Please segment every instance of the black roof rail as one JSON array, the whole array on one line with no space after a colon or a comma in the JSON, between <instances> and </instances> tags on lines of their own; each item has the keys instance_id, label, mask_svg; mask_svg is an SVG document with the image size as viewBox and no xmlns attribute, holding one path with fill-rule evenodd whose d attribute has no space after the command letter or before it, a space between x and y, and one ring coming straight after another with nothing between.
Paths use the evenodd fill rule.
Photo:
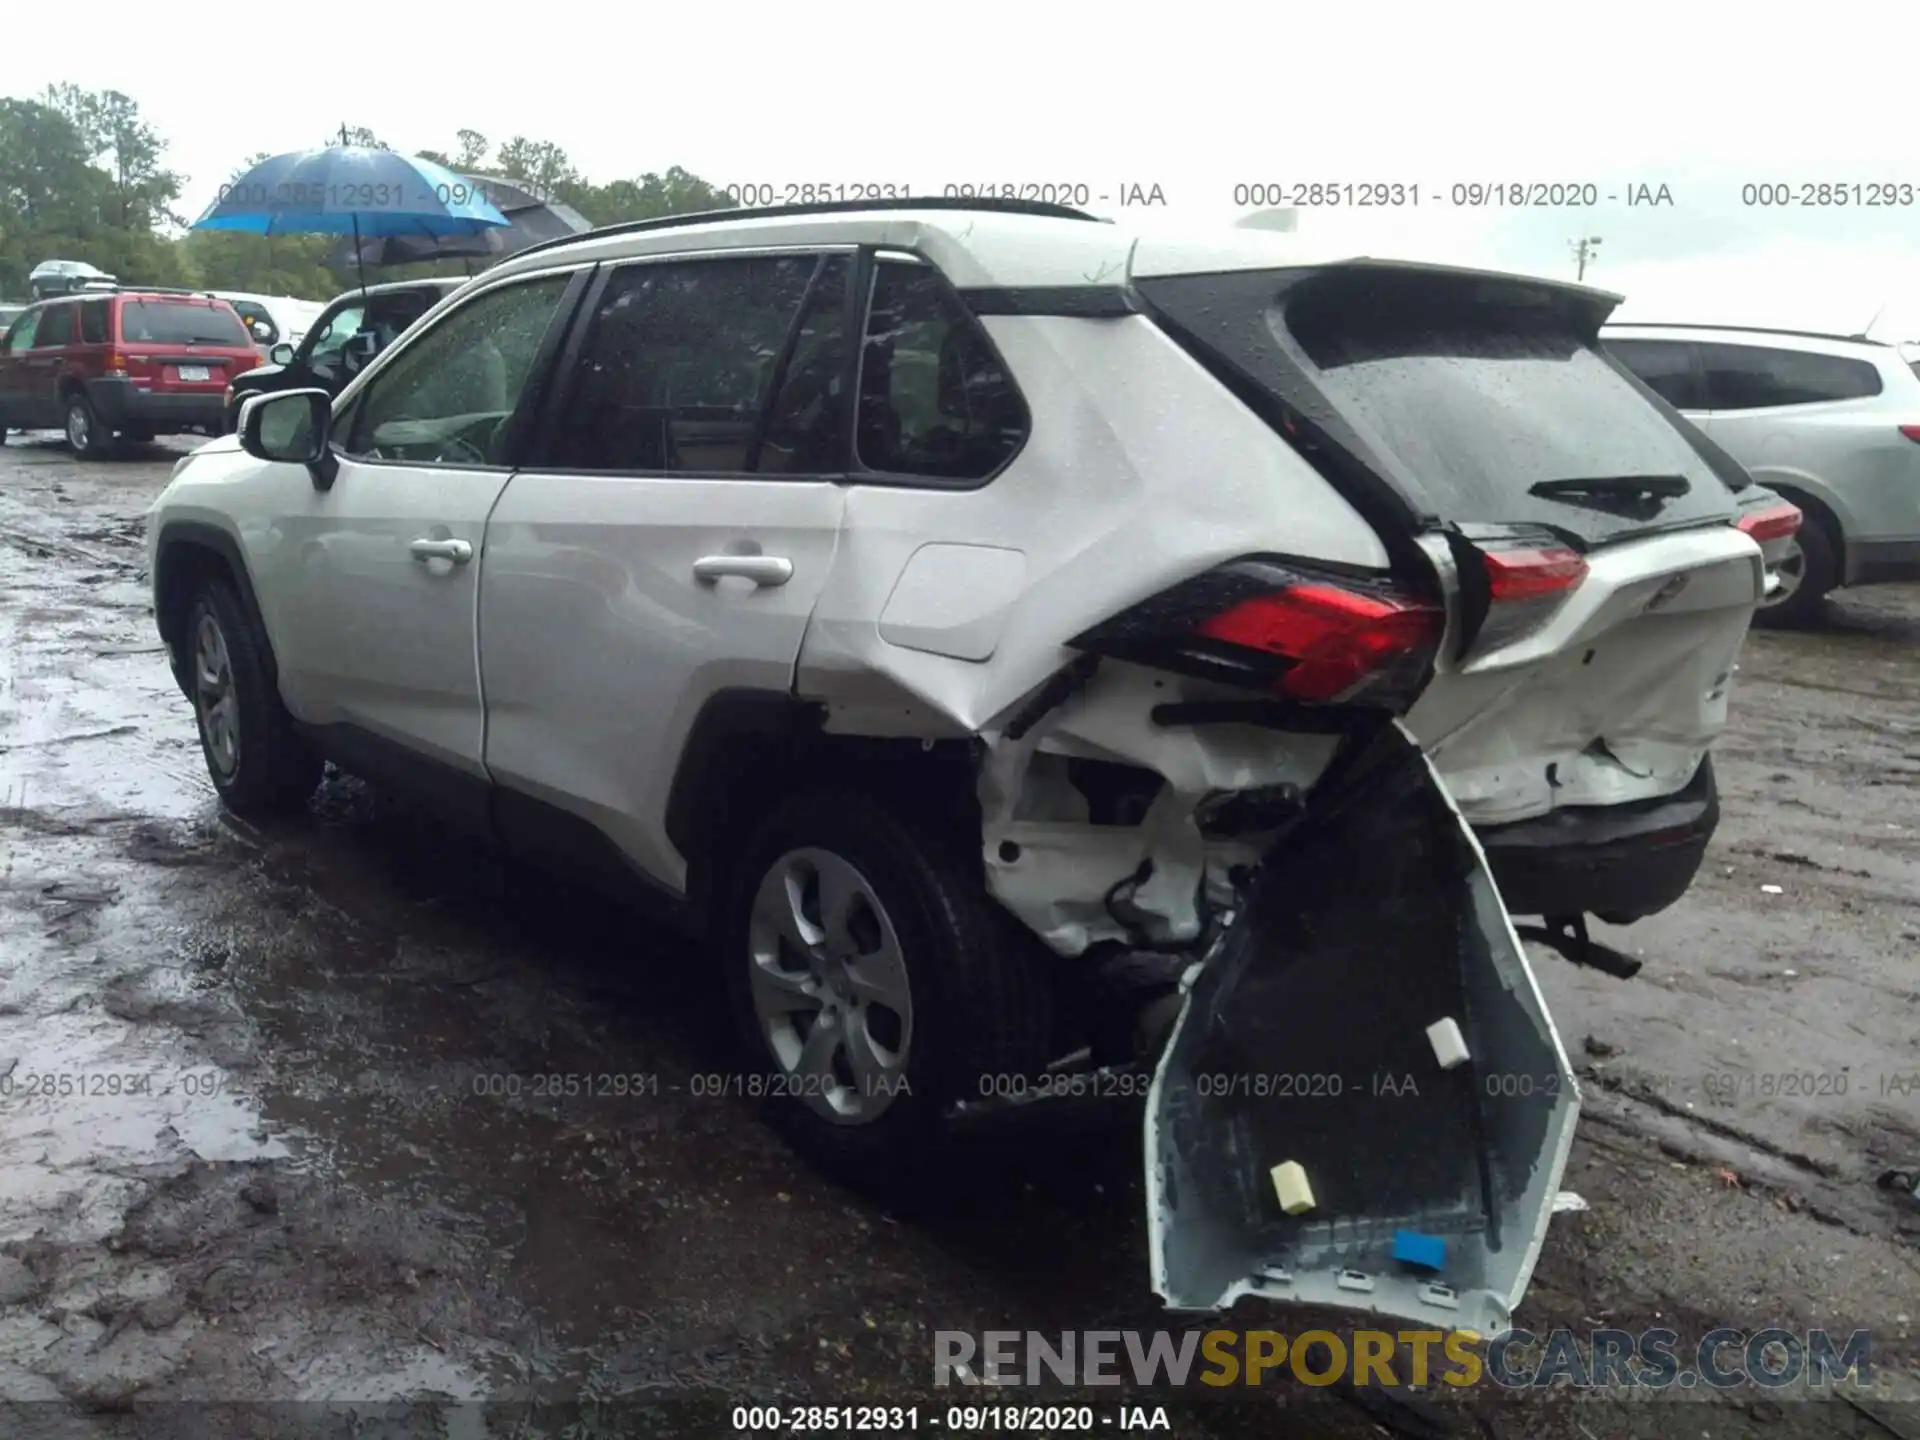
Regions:
<instances>
[{"instance_id":1,"label":"black roof rail","mask_svg":"<svg viewBox=\"0 0 1920 1440\"><path fill-rule=\"evenodd\" d=\"M1740 334L1757 334L1886 346L1894 343L1871 338L1863 333L1849 334L1759 326L1681 322L1614 321L1602 328L1683 329L1730 332Z\"/></svg>"},{"instance_id":2,"label":"black roof rail","mask_svg":"<svg viewBox=\"0 0 1920 1440\"><path fill-rule=\"evenodd\" d=\"M502 263L561 246L604 237L728 221L795 216L850 214L895 210L923 210L1012 214L1109 224L1113 222L1075 208L1051 203L996 197L930 197L822 202L711 210L616 223L539 242L505 256Z\"/></svg>"}]
</instances>

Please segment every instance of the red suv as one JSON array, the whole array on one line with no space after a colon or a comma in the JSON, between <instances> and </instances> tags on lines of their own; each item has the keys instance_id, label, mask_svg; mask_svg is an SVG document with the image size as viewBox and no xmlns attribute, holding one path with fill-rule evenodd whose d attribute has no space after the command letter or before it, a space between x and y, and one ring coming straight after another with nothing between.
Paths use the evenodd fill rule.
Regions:
<instances>
[{"instance_id":1,"label":"red suv","mask_svg":"<svg viewBox=\"0 0 1920 1440\"><path fill-rule=\"evenodd\" d=\"M196 431L221 434L225 388L233 377L258 365L258 354L243 323L228 302L196 293L128 288L104 294L81 294L52 298L32 305L14 320L0 344L0 431L62 428L75 456L99 455L119 439L146 441L157 435Z\"/></svg>"}]
</instances>

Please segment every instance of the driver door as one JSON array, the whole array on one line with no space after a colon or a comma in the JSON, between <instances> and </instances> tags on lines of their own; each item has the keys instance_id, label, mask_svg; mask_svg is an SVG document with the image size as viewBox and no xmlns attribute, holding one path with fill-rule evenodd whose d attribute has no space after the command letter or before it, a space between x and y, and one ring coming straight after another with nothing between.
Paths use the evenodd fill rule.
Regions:
<instances>
[{"instance_id":1,"label":"driver door","mask_svg":"<svg viewBox=\"0 0 1920 1440\"><path fill-rule=\"evenodd\" d=\"M323 728L327 744L376 775L403 759L437 761L434 768L390 778L484 779L481 700L476 650L476 596L487 518L511 474L511 437L523 429L517 414L532 405L589 272L585 269L490 286L398 346L336 409L333 442L340 466L329 490L303 486L278 522L287 554L269 604L283 697L297 718Z\"/></svg>"}]
</instances>

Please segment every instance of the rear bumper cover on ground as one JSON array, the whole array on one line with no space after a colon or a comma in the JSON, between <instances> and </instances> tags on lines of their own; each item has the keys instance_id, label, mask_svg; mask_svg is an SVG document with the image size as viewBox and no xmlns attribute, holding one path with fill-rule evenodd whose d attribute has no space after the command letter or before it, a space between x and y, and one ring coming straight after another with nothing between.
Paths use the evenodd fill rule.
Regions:
<instances>
[{"instance_id":1,"label":"rear bumper cover on ground","mask_svg":"<svg viewBox=\"0 0 1920 1440\"><path fill-rule=\"evenodd\" d=\"M1382 736L1340 776L1316 790L1309 817L1270 852L1244 904L1195 973L1150 1095L1146 1134L1149 1233L1155 1290L1175 1309L1223 1309L1243 1295L1339 1308L1426 1327L1503 1334L1524 1293L1544 1239L1576 1124L1580 1091L1524 953L1468 830L1425 758L1399 730ZM1304 1214L1283 1211L1270 1169L1292 1161L1313 1193ZM1439 1262L1412 1267L1397 1258L1404 1231L1439 1251ZM1428 1027L1450 1027L1467 1055L1443 1057Z\"/></svg>"},{"instance_id":2,"label":"rear bumper cover on ground","mask_svg":"<svg viewBox=\"0 0 1920 1440\"><path fill-rule=\"evenodd\" d=\"M1690 888L1719 819L1717 788L1709 756L1685 789L1671 796L1610 807L1570 807L1533 819L1479 830L1477 834L1508 910L1514 914L1551 916L1593 913L1602 917L1644 917L1671 906Z\"/></svg>"},{"instance_id":3,"label":"rear bumper cover on ground","mask_svg":"<svg viewBox=\"0 0 1920 1440\"><path fill-rule=\"evenodd\" d=\"M88 383L87 394L102 425L114 430L140 429L163 433L202 428L217 432L221 429L224 406L224 389L200 394L155 393L122 380L105 380Z\"/></svg>"}]
</instances>

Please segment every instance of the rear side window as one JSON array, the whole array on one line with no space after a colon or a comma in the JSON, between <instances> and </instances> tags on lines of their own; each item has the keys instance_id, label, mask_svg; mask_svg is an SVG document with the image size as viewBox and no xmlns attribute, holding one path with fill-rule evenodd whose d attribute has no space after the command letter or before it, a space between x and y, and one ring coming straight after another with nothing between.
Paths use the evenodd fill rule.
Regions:
<instances>
[{"instance_id":1,"label":"rear side window","mask_svg":"<svg viewBox=\"0 0 1920 1440\"><path fill-rule=\"evenodd\" d=\"M71 302L49 306L42 316L35 343L37 348L45 348L65 346L74 342L73 313L76 308Z\"/></svg>"},{"instance_id":2,"label":"rear side window","mask_svg":"<svg viewBox=\"0 0 1920 1440\"><path fill-rule=\"evenodd\" d=\"M613 273L596 307L549 463L555 468L636 472L744 473L752 470L754 443L788 340L821 259L814 255L627 265Z\"/></svg>"},{"instance_id":3,"label":"rear side window","mask_svg":"<svg viewBox=\"0 0 1920 1440\"><path fill-rule=\"evenodd\" d=\"M1706 408L1704 389L1691 344L1676 341L1608 339L1604 347L1651 389L1676 408L1683 410L1701 410Z\"/></svg>"},{"instance_id":4,"label":"rear side window","mask_svg":"<svg viewBox=\"0 0 1920 1440\"><path fill-rule=\"evenodd\" d=\"M1708 403L1713 410L1740 410L1841 401L1879 396L1883 387L1877 367L1869 361L1768 347L1705 343L1699 347L1705 369Z\"/></svg>"},{"instance_id":5,"label":"rear side window","mask_svg":"<svg viewBox=\"0 0 1920 1440\"><path fill-rule=\"evenodd\" d=\"M82 302L80 309L80 337L83 344L106 344L109 338L108 305L104 300Z\"/></svg>"},{"instance_id":6,"label":"rear side window","mask_svg":"<svg viewBox=\"0 0 1920 1440\"><path fill-rule=\"evenodd\" d=\"M194 344L251 348L252 341L232 309L191 301L124 300L120 308L121 339L126 343Z\"/></svg>"},{"instance_id":7,"label":"rear side window","mask_svg":"<svg viewBox=\"0 0 1920 1440\"><path fill-rule=\"evenodd\" d=\"M930 265L883 260L876 268L861 361L856 456L870 471L962 482L983 481L1013 458L1024 442L1031 422L1023 400L984 333Z\"/></svg>"},{"instance_id":8,"label":"rear side window","mask_svg":"<svg viewBox=\"0 0 1920 1440\"><path fill-rule=\"evenodd\" d=\"M1363 276L1335 274L1300 286L1286 304L1283 323L1317 370L1317 383L1349 421L1361 424L1427 490L1443 517L1473 522L1546 523L1580 531L1597 541L1626 527L1597 508L1532 494L1531 486L1553 480L1678 476L1689 481L1689 493L1669 503L1656 518L1663 524L1731 513L1730 494L1700 449L1607 360L1572 309L1525 286L1414 272L1383 271Z\"/></svg>"}]
</instances>

